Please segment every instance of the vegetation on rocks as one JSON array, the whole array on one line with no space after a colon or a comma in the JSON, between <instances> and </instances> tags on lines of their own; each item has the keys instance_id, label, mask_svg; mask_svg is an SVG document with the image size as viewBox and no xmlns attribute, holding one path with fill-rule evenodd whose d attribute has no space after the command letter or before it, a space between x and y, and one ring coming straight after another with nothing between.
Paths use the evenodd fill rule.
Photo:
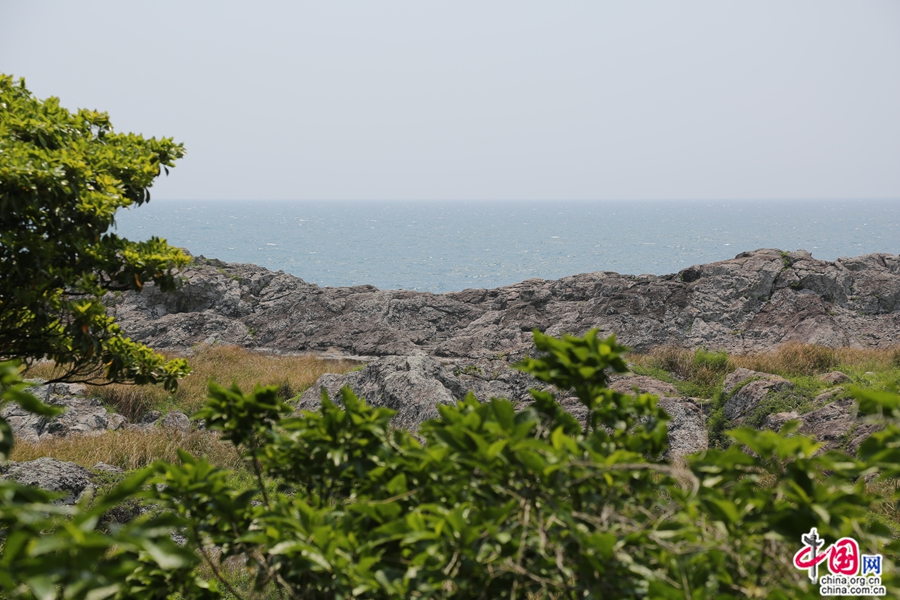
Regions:
<instances>
[{"instance_id":1,"label":"vegetation on rocks","mask_svg":"<svg viewBox=\"0 0 900 600\"><path fill-rule=\"evenodd\" d=\"M858 459L837 451L817 452L821 446L788 426L779 432L740 428L729 433L733 446L683 458L677 465L664 459L667 417L650 394L626 395L606 388L609 373L627 370L620 346L591 332L586 337L557 339L534 334L540 354L520 367L555 388L574 390L589 416L583 425L562 409L549 392L534 391L534 405L518 412L504 399L480 402L471 396L452 406L439 406L440 418L426 422L416 435L390 427L391 410L370 407L345 388L338 406L323 396L321 410L294 415L272 386L247 393L211 384L209 402L197 416L239 450L256 475L256 486L239 485L232 473L182 451L179 463L157 462L95 501L106 512L117 502L136 495L164 510L129 524L132 550L95 557L99 567L90 573L59 563L43 581L31 582L23 565L39 564L61 551L76 557L85 542L69 529L54 527L62 515L45 516L39 525L55 548L48 555L34 530L17 526L22 542L13 552L7 542L0 568L0 584L27 597L41 584L79 598L102 586L113 597L138 597L128 577L115 578L117 561L126 559L143 573L138 589L197 597L224 592L234 597L250 597L252 588L276 598L278 590L308 598L682 597L818 597L818 592L790 562L801 535L814 526L828 541L852 535L866 551L885 555L883 583L896 595L893 573L898 547L889 530L869 509L893 498L893 489L881 496L866 482L877 476L897 477L894 444L900 441L900 397L882 392L859 392L863 412L886 416L887 426L861 445ZM139 549L148 526L177 528L188 542L179 549L152 537L155 555ZM112 531L90 533L91 544L117 549L120 538ZM95 507L69 514L83 530ZM4 392L13 400L17 384L8 378ZM22 514L26 507L13 501L6 509Z\"/></svg>"}]
</instances>

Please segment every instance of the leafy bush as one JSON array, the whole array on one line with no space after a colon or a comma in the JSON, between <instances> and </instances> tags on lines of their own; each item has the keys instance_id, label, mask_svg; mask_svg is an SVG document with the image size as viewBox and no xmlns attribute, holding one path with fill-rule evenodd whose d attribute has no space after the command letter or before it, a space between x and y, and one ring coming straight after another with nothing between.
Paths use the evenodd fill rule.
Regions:
<instances>
[{"instance_id":1,"label":"leafy bush","mask_svg":"<svg viewBox=\"0 0 900 600\"><path fill-rule=\"evenodd\" d=\"M145 484L152 475L151 469L135 473L95 500L92 506L70 507L53 503L53 494L0 479L0 532L2 536L2 551L0 555L0 588L6 597L48 600L57 598L101 600L107 598L150 600L179 593L188 598L217 598L215 585L198 578L194 573L199 561L195 553L174 543L169 535L178 523L173 515L140 518L126 525L102 532L97 529L102 517L122 503L144 495ZM14 401L26 409L47 417L57 414L59 409L45 405L26 392L15 364L1 363L0 368L0 404ZM10 425L0 418L0 461L6 461L13 444Z\"/></svg>"},{"instance_id":2,"label":"leafy bush","mask_svg":"<svg viewBox=\"0 0 900 600\"><path fill-rule=\"evenodd\" d=\"M345 388L340 408L324 396L321 411L279 419L287 410L269 388L247 394L215 387L202 416L226 438L239 445L262 477L278 480L282 490L253 504L251 495L229 490L227 473L186 455L182 465L159 466L165 486L159 498L180 515L195 547L220 546L224 556L243 556L257 573L259 587L272 584L304 597L438 598L553 597L818 597L803 574L790 564L801 535L814 526L829 540L852 534L871 552L893 552L896 548L886 528L867 520L867 508L877 500L864 485L865 464L839 453L816 454L819 445L787 428L780 433L741 429L730 433L736 445L689 458L684 469L658 459L664 449L666 416L648 394L634 397L606 390L606 370L624 371L620 346L591 332L584 338L551 339L536 333L534 341L545 357L527 360L521 368L559 389L572 389L589 411L584 426L561 409L549 392L533 392L534 404L517 414L504 399L481 403L470 396L454 407L439 407L441 418L425 423L419 432L424 444L405 431L390 429L391 410L370 408Z\"/></svg>"},{"instance_id":3,"label":"leafy bush","mask_svg":"<svg viewBox=\"0 0 900 600\"><path fill-rule=\"evenodd\" d=\"M864 481L880 472L892 477L900 476L900 397L888 394L863 395L866 412L882 412L892 423L861 446L861 461L837 452L817 453L819 445L788 426L778 433L741 428L729 433L735 445L688 458L678 466L664 461L667 416L650 395L629 396L606 389L608 371L625 371L621 345L590 332L583 338L552 339L535 332L535 342L543 356L527 360L519 367L559 390L573 390L588 412L583 424L564 411L548 391L532 391L534 402L517 413L506 399L481 403L470 395L455 406L439 406L440 418L424 423L417 435L390 427L393 411L368 406L348 389L341 390L341 407L323 394L321 410L294 416L272 386L248 393L211 384L209 402L197 416L239 449L258 478L258 491L236 486L232 473L182 451L180 464L158 463L139 475L153 485L143 493L167 511L170 526L182 528L192 552L172 550L172 569L158 565L136 588L171 595L170 581L183 587L186 596L214 592L216 586L191 575L192 557L203 556L206 572L234 597L241 596L224 569L242 561L255 576L255 587L304 598L703 598L720 597L813 598L819 592L791 562L802 535L814 527L828 541L852 535L864 552L885 554L883 581L891 595L900 593L893 571L897 545L887 529L869 516L869 508L883 499L868 490ZM37 590L17 567L21 560L49 566L60 552L26 536L19 555L6 544L0 557L0 586L23 597ZM105 575L120 561L148 560L151 554L127 554L149 534L143 517L130 526L137 537L121 554L91 555ZM73 588L74 575L67 568L50 570L41 591L60 585L73 598L84 598L88 587ZM112 597L132 597L129 580L106 576ZM100 537L107 551L114 546L110 535ZM68 541L70 556L81 552Z\"/></svg>"}]
</instances>

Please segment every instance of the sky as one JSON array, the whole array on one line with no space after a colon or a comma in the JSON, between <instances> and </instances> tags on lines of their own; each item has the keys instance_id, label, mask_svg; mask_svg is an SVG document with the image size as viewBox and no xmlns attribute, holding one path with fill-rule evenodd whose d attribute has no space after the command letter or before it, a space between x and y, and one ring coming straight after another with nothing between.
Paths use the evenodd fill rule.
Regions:
<instances>
[{"instance_id":1,"label":"sky","mask_svg":"<svg viewBox=\"0 0 900 600\"><path fill-rule=\"evenodd\" d=\"M533 2L529 1L213 2L35 2L0 0L0 72L23 77L37 97L57 96L70 110L82 107L108 111L115 129L183 141L188 155L151 190L155 199L378 199L387 200L900 198L900 1L828 1Z\"/></svg>"}]
</instances>

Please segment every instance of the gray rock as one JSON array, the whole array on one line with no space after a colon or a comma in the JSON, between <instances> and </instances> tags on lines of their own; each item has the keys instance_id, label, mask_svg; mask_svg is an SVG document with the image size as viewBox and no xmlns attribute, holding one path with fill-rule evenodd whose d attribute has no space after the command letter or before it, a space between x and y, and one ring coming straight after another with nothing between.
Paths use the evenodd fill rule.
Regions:
<instances>
[{"instance_id":1,"label":"gray rock","mask_svg":"<svg viewBox=\"0 0 900 600\"><path fill-rule=\"evenodd\" d=\"M768 394L786 389L793 389L793 383L779 376L757 372L746 369L739 368L725 378L722 391L731 395L723 406L723 414L727 419L736 420L757 407Z\"/></svg>"},{"instance_id":2,"label":"gray rock","mask_svg":"<svg viewBox=\"0 0 900 600\"><path fill-rule=\"evenodd\" d=\"M496 370L489 362L460 364L452 361L442 362L435 358L422 354L411 355L384 357L370 362L361 370L342 375L324 374L314 385L301 395L297 407L302 410L316 410L319 406L321 389L325 388L332 400L340 401L340 388L346 385L373 406L383 406L398 411L393 422L398 426L415 429L425 420L438 417L437 404L454 404L472 391L481 401L500 396L518 402L530 400L527 391L536 381L524 374L511 370L505 362L496 360Z\"/></svg>"},{"instance_id":3,"label":"gray rock","mask_svg":"<svg viewBox=\"0 0 900 600\"><path fill-rule=\"evenodd\" d=\"M667 424L669 449L668 456L679 457L708 449L708 436L703 409L697 399L681 397L675 385L646 376L631 376L616 379L610 384L610 388L621 393L631 394L636 393L653 394L659 397L658 406L664 409L672 418Z\"/></svg>"},{"instance_id":4,"label":"gray rock","mask_svg":"<svg viewBox=\"0 0 900 600\"><path fill-rule=\"evenodd\" d=\"M107 428L110 430L119 430L125 428L128 422L126 418L120 414L114 413L108 414L108 419Z\"/></svg>"},{"instance_id":5,"label":"gray rock","mask_svg":"<svg viewBox=\"0 0 900 600\"><path fill-rule=\"evenodd\" d=\"M849 376L842 372L838 371L834 371L827 373L823 374L818 377L819 380L832 385L838 385L843 383L849 380Z\"/></svg>"},{"instance_id":6,"label":"gray rock","mask_svg":"<svg viewBox=\"0 0 900 600\"><path fill-rule=\"evenodd\" d=\"M150 410L140 417L139 421L139 425L147 425L152 424L156 422L162 418L162 413L157 410Z\"/></svg>"},{"instance_id":7,"label":"gray rock","mask_svg":"<svg viewBox=\"0 0 900 600\"><path fill-rule=\"evenodd\" d=\"M900 256L875 254L829 262L815 259L808 253L762 249L737 255L734 259L690 267L677 274L632 276L606 272L581 274L552 281L534 279L495 289L473 289L443 294L377 289L372 286L322 288L287 274L245 264L228 264L200 257L180 274L185 282L176 294L162 294L150 283L142 291L107 297L109 308L129 336L160 349L187 349L198 343L220 342L287 352L321 352L331 348L347 354L367 356L412 355L419 351L435 356L480 360L530 351L533 327L555 336L565 332L579 335L596 326L604 334L617 333L621 342L640 351L667 344L725 350L742 353L769 349L782 342L795 341L837 346L888 347L900 342Z\"/></svg>"},{"instance_id":8,"label":"gray rock","mask_svg":"<svg viewBox=\"0 0 900 600\"><path fill-rule=\"evenodd\" d=\"M35 460L26 462L11 463L3 479L13 480L23 485L38 487L46 491L63 493L66 495L54 502L69 505L76 503L82 494L91 488L92 476L91 471L72 462L66 462L47 457L42 457Z\"/></svg>"},{"instance_id":9,"label":"gray rock","mask_svg":"<svg viewBox=\"0 0 900 600\"><path fill-rule=\"evenodd\" d=\"M660 397L658 404L673 418L667 423L669 448L668 457L679 457L698 452L708 449L708 435L704 417L700 408L692 401L680 398Z\"/></svg>"},{"instance_id":10,"label":"gray rock","mask_svg":"<svg viewBox=\"0 0 900 600\"><path fill-rule=\"evenodd\" d=\"M795 411L788 412L782 412L770 414L766 416L761 425L761 429L769 429L777 432L789 421L800 420L800 415Z\"/></svg>"},{"instance_id":11,"label":"gray rock","mask_svg":"<svg viewBox=\"0 0 900 600\"><path fill-rule=\"evenodd\" d=\"M741 367L725 376L723 383L723 393L726 395L730 395L736 387L751 379L769 376L770 374L763 373Z\"/></svg>"},{"instance_id":12,"label":"gray rock","mask_svg":"<svg viewBox=\"0 0 900 600\"><path fill-rule=\"evenodd\" d=\"M831 403L835 398L841 394L843 390L840 388L835 388L826 390L817 395L813 400L812 405L816 407L821 407Z\"/></svg>"},{"instance_id":13,"label":"gray rock","mask_svg":"<svg viewBox=\"0 0 900 600\"><path fill-rule=\"evenodd\" d=\"M185 433L189 431L191 425L190 418L181 411L171 411L159 420L159 426L168 429Z\"/></svg>"},{"instance_id":14,"label":"gray rock","mask_svg":"<svg viewBox=\"0 0 900 600\"><path fill-rule=\"evenodd\" d=\"M631 376L617 379L610 384L609 388L621 393L632 394L636 388L639 393L653 394L662 397L676 398L680 395L674 385L646 376Z\"/></svg>"},{"instance_id":15,"label":"gray rock","mask_svg":"<svg viewBox=\"0 0 900 600\"><path fill-rule=\"evenodd\" d=\"M843 399L831 403L823 407L802 416L802 423L799 432L811 436L817 440L824 443L826 450L835 448L841 445L845 435L849 434L856 424L857 408L855 401L851 399Z\"/></svg>"},{"instance_id":16,"label":"gray rock","mask_svg":"<svg viewBox=\"0 0 900 600\"><path fill-rule=\"evenodd\" d=\"M99 401L87 398L84 394L84 385L57 383L51 385L39 384L26 390L46 403L63 408L63 413L49 420L43 417L26 412L15 404L8 404L0 410L0 416L9 422L17 439L33 443L49 437L61 437L74 434L91 435L98 435L108 430L119 429L126 421L124 417L115 413L108 413Z\"/></svg>"}]
</instances>

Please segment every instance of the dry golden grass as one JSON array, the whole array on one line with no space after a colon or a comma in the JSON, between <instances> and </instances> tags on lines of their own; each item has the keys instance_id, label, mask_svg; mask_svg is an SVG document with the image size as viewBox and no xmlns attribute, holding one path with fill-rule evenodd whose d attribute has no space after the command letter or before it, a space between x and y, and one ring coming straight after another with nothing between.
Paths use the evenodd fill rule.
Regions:
<instances>
[{"instance_id":1,"label":"dry golden grass","mask_svg":"<svg viewBox=\"0 0 900 600\"><path fill-rule=\"evenodd\" d=\"M757 371L787 376L812 376L840 368L861 371L885 371L900 367L900 347L883 349L831 348L817 345L788 342L770 351L742 355L718 353L691 350L674 346L658 347L645 354L632 354L629 358L636 365L661 369L680 379L706 382L723 373L742 367Z\"/></svg>"},{"instance_id":2,"label":"dry golden grass","mask_svg":"<svg viewBox=\"0 0 900 600\"><path fill-rule=\"evenodd\" d=\"M252 390L255 384L278 386L281 398L288 399L301 393L313 384L322 374L347 372L360 364L354 361L323 360L312 356L283 356L255 353L237 346L208 346L197 349L188 359L193 372L180 382L178 390L171 395L160 386L106 385L88 388L88 394L100 400L133 422L150 409L180 410L188 414L195 412L205 402L210 380L229 387L234 382L244 391ZM128 470L143 467L158 459L177 461L177 449L183 449L196 456L203 456L219 467L234 468L242 466L242 460L234 448L209 432L193 431L185 434L159 428L150 428L146 430L127 430L107 433L97 436L73 436L49 439L36 443L18 442L12 452L11 460L26 461L45 456L73 462L90 467L101 461ZM27 377L49 379L60 373L51 362L34 364L23 374Z\"/></svg>"},{"instance_id":3,"label":"dry golden grass","mask_svg":"<svg viewBox=\"0 0 900 600\"><path fill-rule=\"evenodd\" d=\"M737 366L759 371L787 376L812 376L840 368L864 371L886 371L900 366L900 348L874 349L850 348L830 348L822 346L790 342L781 345L773 351L733 356L732 359Z\"/></svg>"},{"instance_id":4,"label":"dry golden grass","mask_svg":"<svg viewBox=\"0 0 900 600\"><path fill-rule=\"evenodd\" d=\"M177 409L190 414L200 408L206 399L210 380L228 387L234 382L244 391L252 390L255 384L277 386L282 399L288 399L300 394L314 383L322 374L346 372L358 366L359 362L346 360L325 360L311 356L283 356L258 353L236 346L203 346L187 357L193 373L180 381L176 394L169 394L159 386L108 385L89 388L88 393L130 420L135 420L150 409ZM53 376L54 370L52 363L35 364L25 373L25 377L39 377L47 379Z\"/></svg>"},{"instance_id":5,"label":"dry golden grass","mask_svg":"<svg viewBox=\"0 0 900 600\"><path fill-rule=\"evenodd\" d=\"M154 427L143 430L128 430L108 432L96 436L80 435L46 439L36 443L17 441L10 456L12 461L27 461L46 456L90 467L102 462L128 470L144 467L159 459L177 462L177 450L182 449L195 456L204 456L212 463L220 467L235 469L242 467L243 461L234 447L229 443L221 441L214 433L194 430L186 433Z\"/></svg>"},{"instance_id":6,"label":"dry golden grass","mask_svg":"<svg viewBox=\"0 0 900 600\"><path fill-rule=\"evenodd\" d=\"M725 373L732 371L735 367L730 356L723 352L708 352L704 350L691 350L674 346L662 346L654 349L648 354L632 354L629 358L635 365L662 370L681 380L696 382L701 387L715 386Z\"/></svg>"}]
</instances>

